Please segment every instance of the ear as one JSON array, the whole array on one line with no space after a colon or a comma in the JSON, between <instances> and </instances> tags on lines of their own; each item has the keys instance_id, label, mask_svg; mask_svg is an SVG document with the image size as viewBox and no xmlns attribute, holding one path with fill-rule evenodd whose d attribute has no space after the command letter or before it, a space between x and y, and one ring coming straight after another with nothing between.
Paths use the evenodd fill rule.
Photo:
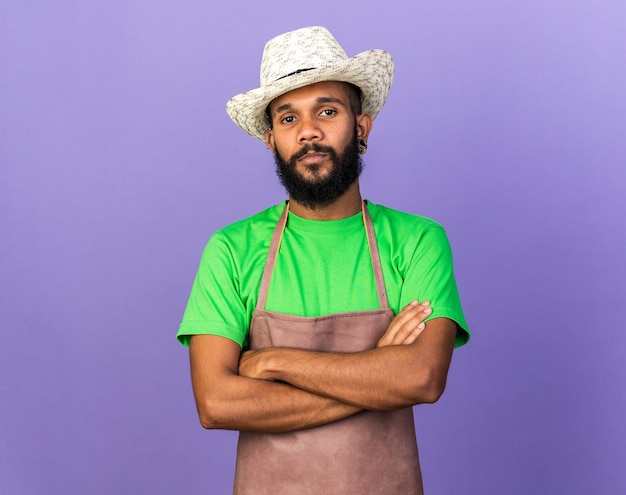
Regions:
<instances>
[{"instance_id":1,"label":"ear","mask_svg":"<svg viewBox=\"0 0 626 495\"><path fill-rule=\"evenodd\" d=\"M273 134L273 130L269 129L271 130L266 130L264 133L264 141L266 145L267 148L273 152L275 152L275 142Z\"/></svg>"},{"instance_id":2,"label":"ear","mask_svg":"<svg viewBox=\"0 0 626 495\"><path fill-rule=\"evenodd\" d=\"M367 141L370 132L372 128L373 122L370 114L365 113L356 116L356 122L357 138Z\"/></svg>"}]
</instances>

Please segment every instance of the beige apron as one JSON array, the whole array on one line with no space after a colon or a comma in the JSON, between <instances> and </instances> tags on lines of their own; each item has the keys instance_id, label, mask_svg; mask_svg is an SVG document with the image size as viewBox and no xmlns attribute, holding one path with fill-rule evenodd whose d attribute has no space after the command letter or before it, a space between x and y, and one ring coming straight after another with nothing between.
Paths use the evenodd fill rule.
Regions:
<instances>
[{"instance_id":1,"label":"beige apron","mask_svg":"<svg viewBox=\"0 0 626 495\"><path fill-rule=\"evenodd\" d=\"M364 411L342 420L318 427L286 433L257 433L241 432L239 437L234 489L234 495L342 495L351 494L410 495L423 493L414 426L412 407L394 411ZM272 273L288 215L288 204L283 212L274 231L249 334L250 348L287 347L324 351L356 352L374 348L379 338L383 335L394 315L388 304L378 250L372 222L364 201L362 210L372 261L379 301L381 309L337 314L319 317L302 317L266 311L265 305Z\"/></svg>"}]
</instances>

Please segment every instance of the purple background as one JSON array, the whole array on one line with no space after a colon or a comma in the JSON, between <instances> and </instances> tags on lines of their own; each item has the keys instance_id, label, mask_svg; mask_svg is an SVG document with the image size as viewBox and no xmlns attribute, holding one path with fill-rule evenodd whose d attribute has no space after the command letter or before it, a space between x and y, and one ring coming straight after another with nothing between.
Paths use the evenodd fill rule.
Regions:
<instances>
[{"instance_id":1,"label":"purple background","mask_svg":"<svg viewBox=\"0 0 626 495\"><path fill-rule=\"evenodd\" d=\"M202 431L197 419L190 386L187 351L174 340L203 246L213 230L283 200L268 151L233 125L223 109L228 97L257 86L262 45L273 35L307 25L325 24L351 55L374 47L390 50L396 62L396 79L386 106L374 125L362 181L363 194L372 201L438 219L446 228L454 250L458 283L474 339L455 354L446 393L437 405L416 407L416 421L428 494L613 494L626 492L625 374L624 357L626 213L626 2L616 0L503 2L499 0L383 2L321 0L315 3L226 1L2 1L0 10L0 494L153 494L230 493L236 433Z\"/></svg>"}]
</instances>

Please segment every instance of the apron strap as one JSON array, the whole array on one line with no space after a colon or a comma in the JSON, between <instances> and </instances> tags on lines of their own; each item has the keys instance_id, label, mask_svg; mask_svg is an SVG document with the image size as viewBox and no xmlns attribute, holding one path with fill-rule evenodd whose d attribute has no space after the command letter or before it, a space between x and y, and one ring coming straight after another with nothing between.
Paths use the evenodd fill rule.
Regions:
<instances>
[{"instance_id":1,"label":"apron strap","mask_svg":"<svg viewBox=\"0 0 626 495\"><path fill-rule=\"evenodd\" d=\"M287 223L289 208L289 202L287 202L274 230L263 273L256 308L259 309L265 309L266 302L273 270L284 231ZM379 303L381 309L389 308L383 274L373 224L364 199L362 202L362 213L374 274L375 281Z\"/></svg>"},{"instance_id":2,"label":"apron strap","mask_svg":"<svg viewBox=\"0 0 626 495\"><path fill-rule=\"evenodd\" d=\"M362 202L362 213L367 236L368 243L373 267L380 308L385 309L389 308L386 292L386 288L384 280L376 238L372 220L364 199Z\"/></svg>"},{"instance_id":3,"label":"apron strap","mask_svg":"<svg viewBox=\"0 0 626 495\"><path fill-rule=\"evenodd\" d=\"M285 227L287 222L289 207L289 202L287 201L284 209L278 221L273 233L270 246L265 265L256 306L257 309L265 309L265 306L269 288L270 281Z\"/></svg>"}]
</instances>

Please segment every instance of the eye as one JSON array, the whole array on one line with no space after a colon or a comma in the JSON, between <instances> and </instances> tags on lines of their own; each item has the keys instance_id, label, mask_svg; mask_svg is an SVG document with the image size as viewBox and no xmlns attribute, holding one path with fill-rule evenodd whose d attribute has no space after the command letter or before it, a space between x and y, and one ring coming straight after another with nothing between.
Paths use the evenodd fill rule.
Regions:
<instances>
[{"instance_id":1,"label":"eye","mask_svg":"<svg viewBox=\"0 0 626 495\"><path fill-rule=\"evenodd\" d=\"M336 110L330 109L324 109L321 113L320 115L325 116L331 116L337 113Z\"/></svg>"},{"instance_id":2,"label":"eye","mask_svg":"<svg viewBox=\"0 0 626 495\"><path fill-rule=\"evenodd\" d=\"M295 121L295 117L290 115L288 116L286 116L281 119L281 123L292 123Z\"/></svg>"}]
</instances>

